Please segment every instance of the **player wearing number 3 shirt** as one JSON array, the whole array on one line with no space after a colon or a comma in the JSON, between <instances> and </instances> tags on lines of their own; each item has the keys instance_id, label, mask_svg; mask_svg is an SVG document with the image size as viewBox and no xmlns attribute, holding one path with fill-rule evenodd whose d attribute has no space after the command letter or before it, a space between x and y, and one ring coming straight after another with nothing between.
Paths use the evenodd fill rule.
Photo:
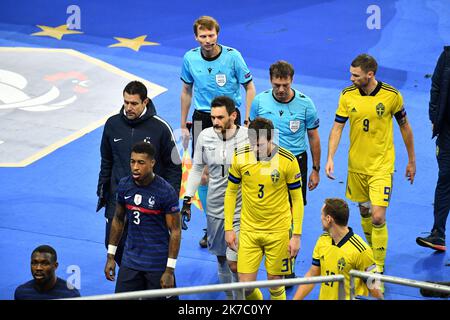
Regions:
<instances>
[{"instance_id":1,"label":"player wearing number 3 shirt","mask_svg":"<svg viewBox=\"0 0 450 320\"><path fill-rule=\"evenodd\" d=\"M119 183L117 191L117 204L109 241L107 261L105 272L106 278L111 281L115 280L115 273L114 248L119 242L124 226L125 216L128 220L128 233L125 243L124 252L116 284L116 292L124 292L175 287L175 281L174 272L176 260L179 251L181 236L181 220L178 197L173 187L161 177L153 173L155 149L150 143L140 142L133 146L130 159L130 163L132 175L122 178Z\"/></svg>"},{"instance_id":2,"label":"player wearing number 3 shirt","mask_svg":"<svg viewBox=\"0 0 450 320\"><path fill-rule=\"evenodd\" d=\"M300 238L302 230L303 210L303 199L301 189L301 175L298 163L294 155L286 149L272 143L273 125L271 121L263 118L257 118L250 123L248 133L250 144L241 148L236 151L229 171L228 184L225 195L225 222L226 240L229 247L236 250L236 243L233 228L233 216L235 211L237 191L242 184L242 199L241 222L238 251L238 270L240 282L255 281L259 266L264 255L268 280L284 278L283 276L291 273L291 258L297 255L300 245ZM286 299L285 287L270 288L271 299L278 300ZM246 291L246 299L251 300L262 299L262 295L259 289ZM292 221L293 223L293 235L290 241L289 234ZM292 200L292 213L289 201L289 194Z\"/></svg>"}]
</instances>

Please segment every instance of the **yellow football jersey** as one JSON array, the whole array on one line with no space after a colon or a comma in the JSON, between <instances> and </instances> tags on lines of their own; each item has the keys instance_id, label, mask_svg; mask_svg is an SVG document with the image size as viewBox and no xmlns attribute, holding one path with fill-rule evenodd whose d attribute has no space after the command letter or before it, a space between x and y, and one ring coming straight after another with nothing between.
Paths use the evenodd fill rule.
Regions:
<instances>
[{"instance_id":1,"label":"yellow football jersey","mask_svg":"<svg viewBox=\"0 0 450 320\"><path fill-rule=\"evenodd\" d=\"M242 190L242 198L241 221L240 227L241 231L264 231L277 232L289 230L293 221L295 234L301 234L303 215L303 199L301 193L301 175L298 162L294 155L286 149L277 146L269 159L257 161L254 153L249 145L236 150L229 171L229 178L225 201L225 230L230 230L232 219L226 217L233 214L228 195L230 190L236 188L240 183ZM296 202L300 202L298 211L291 214L288 190L295 193ZM300 221L296 221L296 214Z\"/></svg>"},{"instance_id":2,"label":"yellow football jersey","mask_svg":"<svg viewBox=\"0 0 450 320\"><path fill-rule=\"evenodd\" d=\"M353 85L346 88L341 93L335 121L345 123L349 118L350 122L350 145L348 161L348 171L370 175L393 173L394 171L395 154L393 136L393 116L398 113L405 114L403 106L403 99L399 91L392 87L378 80L378 85L370 95L365 95L364 92Z\"/></svg>"},{"instance_id":3,"label":"yellow football jersey","mask_svg":"<svg viewBox=\"0 0 450 320\"><path fill-rule=\"evenodd\" d=\"M313 260L312 264L320 267L321 272L321 276L325 276L342 274L345 278L345 287L346 299L350 299L350 280L349 271L353 269L370 272L375 272L376 268L372 250L367 243L365 243L361 237L353 233L350 227L347 235L336 245L331 236L327 233L322 234L316 243L313 253ZM319 300L338 300L338 282L327 282L321 285ZM355 278L355 294L368 296L368 289L364 282L359 278Z\"/></svg>"}]
</instances>

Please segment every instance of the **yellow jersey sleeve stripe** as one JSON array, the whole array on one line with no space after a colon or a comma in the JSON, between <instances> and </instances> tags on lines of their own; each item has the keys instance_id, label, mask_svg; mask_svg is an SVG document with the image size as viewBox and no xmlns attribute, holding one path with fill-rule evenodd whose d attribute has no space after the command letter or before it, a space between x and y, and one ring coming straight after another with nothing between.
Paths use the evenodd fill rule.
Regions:
<instances>
[{"instance_id":1,"label":"yellow jersey sleeve stripe","mask_svg":"<svg viewBox=\"0 0 450 320\"><path fill-rule=\"evenodd\" d=\"M228 180L232 182L232 183L239 184L241 183L241 179L238 178L234 176L229 172Z\"/></svg>"},{"instance_id":2,"label":"yellow jersey sleeve stripe","mask_svg":"<svg viewBox=\"0 0 450 320\"><path fill-rule=\"evenodd\" d=\"M241 151L245 150L250 149L250 145L247 144L247 145L242 146L236 149L238 150L235 151Z\"/></svg>"},{"instance_id":3,"label":"yellow jersey sleeve stripe","mask_svg":"<svg viewBox=\"0 0 450 320\"><path fill-rule=\"evenodd\" d=\"M356 238L352 236L352 237L349 238L349 242L360 252L361 252L365 251L365 247L358 241L357 240Z\"/></svg>"},{"instance_id":4,"label":"yellow jersey sleeve stripe","mask_svg":"<svg viewBox=\"0 0 450 320\"><path fill-rule=\"evenodd\" d=\"M279 153L282 157L283 156L291 161L293 161L295 158L295 156L290 152L285 149L284 149L280 147L279 149Z\"/></svg>"},{"instance_id":5,"label":"yellow jersey sleeve stripe","mask_svg":"<svg viewBox=\"0 0 450 320\"><path fill-rule=\"evenodd\" d=\"M363 241L359 238L357 236L356 238L354 234L352 237L355 241L355 242L360 244L363 248L364 246L364 249L367 249L368 247L368 245Z\"/></svg>"},{"instance_id":6,"label":"yellow jersey sleeve stripe","mask_svg":"<svg viewBox=\"0 0 450 320\"><path fill-rule=\"evenodd\" d=\"M382 85L381 89L391 92L395 93L397 96L399 92L396 90L391 88L385 87Z\"/></svg>"},{"instance_id":7,"label":"yellow jersey sleeve stripe","mask_svg":"<svg viewBox=\"0 0 450 320\"><path fill-rule=\"evenodd\" d=\"M357 87L353 85L351 86L350 86L344 89L341 94L343 95L347 93L348 92L356 90L357 88Z\"/></svg>"},{"instance_id":8,"label":"yellow jersey sleeve stripe","mask_svg":"<svg viewBox=\"0 0 450 320\"><path fill-rule=\"evenodd\" d=\"M390 89L395 91L398 92L398 90L394 87L390 85L383 82L382 84L382 88Z\"/></svg>"},{"instance_id":9,"label":"yellow jersey sleeve stripe","mask_svg":"<svg viewBox=\"0 0 450 320\"><path fill-rule=\"evenodd\" d=\"M318 259L312 259L312 265L320 267L320 260Z\"/></svg>"},{"instance_id":10,"label":"yellow jersey sleeve stripe","mask_svg":"<svg viewBox=\"0 0 450 320\"><path fill-rule=\"evenodd\" d=\"M351 90L356 88L356 86L352 84L352 85L346 87L341 91L344 91Z\"/></svg>"},{"instance_id":11,"label":"yellow jersey sleeve stripe","mask_svg":"<svg viewBox=\"0 0 450 320\"><path fill-rule=\"evenodd\" d=\"M283 147L279 146L279 150L291 155L294 156L291 151L290 151L287 149Z\"/></svg>"},{"instance_id":12,"label":"yellow jersey sleeve stripe","mask_svg":"<svg viewBox=\"0 0 450 320\"><path fill-rule=\"evenodd\" d=\"M238 155L246 153L250 151L251 151L250 145L249 147L248 145L240 148L239 148L235 151L235 155Z\"/></svg>"},{"instance_id":13,"label":"yellow jersey sleeve stripe","mask_svg":"<svg viewBox=\"0 0 450 320\"><path fill-rule=\"evenodd\" d=\"M240 152L236 152L235 155L238 156L249 152L251 150L244 150Z\"/></svg>"}]
</instances>

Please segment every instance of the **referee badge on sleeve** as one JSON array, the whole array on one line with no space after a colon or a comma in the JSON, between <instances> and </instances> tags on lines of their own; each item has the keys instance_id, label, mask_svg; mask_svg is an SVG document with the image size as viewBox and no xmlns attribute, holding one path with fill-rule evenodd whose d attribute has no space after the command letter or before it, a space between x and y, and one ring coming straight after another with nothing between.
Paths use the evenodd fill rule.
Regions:
<instances>
[{"instance_id":1,"label":"referee badge on sleeve","mask_svg":"<svg viewBox=\"0 0 450 320\"><path fill-rule=\"evenodd\" d=\"M290 124L290 130L294 133L298 131L300 127L300 120L291 120L289 126Z\"/></svg>"},{"instance_id":2,"label":"referee badge on sleeve","mask_svg":"<svg viewBox=\"0 0 450 320\"><path fill-rule=\"evenodd\" d=\"M221 87L222 87L226 84L227 80L226 75L224 74L219 73L218 75L217 73L215 77L217 85Z\"/></svg>"}]
</instances>

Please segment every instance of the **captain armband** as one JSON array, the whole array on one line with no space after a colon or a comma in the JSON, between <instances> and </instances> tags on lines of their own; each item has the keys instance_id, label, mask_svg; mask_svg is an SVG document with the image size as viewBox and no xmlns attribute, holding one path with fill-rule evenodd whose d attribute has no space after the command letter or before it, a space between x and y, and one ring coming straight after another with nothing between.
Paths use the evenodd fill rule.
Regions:
<instances>
[{"instance_id":1,"label":"captain armband","mask_svg":"<svg viewBox=\"0 0 450 320\"><path fill-rule=\"evenodd\" d=\"M401 126L407 123L406 112L406 111L403 107L401 110L394 114L394 116L396 119L396 120L400 127Z\"/></svg>"},{"instance_id":2,"label":"captain armband","mask_svg":"<svg viewBox=\"0 0 450 320\"><path fill-rule=\"evenodd\" d=\"M346 123L346 122L348 119L348 117L344 117L337 114L335 116L335 122L342 123Z\"/></svg>"}]
</instances>

